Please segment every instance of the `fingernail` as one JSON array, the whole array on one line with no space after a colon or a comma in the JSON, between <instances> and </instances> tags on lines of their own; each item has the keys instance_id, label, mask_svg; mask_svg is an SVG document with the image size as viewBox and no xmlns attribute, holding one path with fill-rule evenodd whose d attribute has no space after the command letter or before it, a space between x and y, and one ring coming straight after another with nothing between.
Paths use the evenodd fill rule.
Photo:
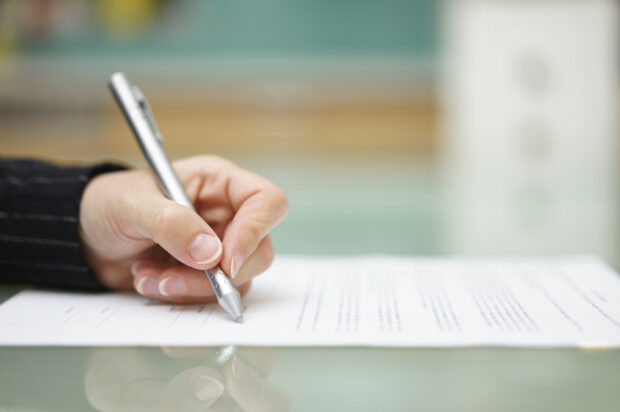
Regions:
<instances>
[{"instance_id":1,"label":"fingernail","mask_svg":"<svg viewBox=\"0 0 620 412\"><path fill-rule=\"evenodd\" d=\"M136 286L136 290L142 295L147 296L155 296L159 295L159 291L158 282L157 278L145 276L139 280Z\"/></svg>"},{"instance_id":2,"label":"fingernail","mask_svg":"<svg viewBox=\"0 0 620 412\"><path fill-rule=\"evenodd\" d=\"M194 261L199 264L208 264L216 260L221 255L222 249L221 243L217 237L201 233L202 234L197 235L189 248L189 254Z\"/></svg>"},{"instance_id":3,"label":"fingernail","mask_svg":"<svg viewBox=\"0 0 620 412\"><path fill-rule=\"evenodd\" d=\"M244 262L244 255L239 252L235 254L231 260L231 278L235 278Z\"/></svg>"},{"instance_id":4,"label":"fingernail","mask_svg":"<svg viewBox=\"0 0 620 412\"><path fill-rule=\"evenodd\" d=\"M172 277L167 277L161 280L158 287L160 293L165 296L180 296L187 295L188 289L186 283L182 278L178 277L174 277L170 276Z\"/></svg>"},{"instance_id":5,"label":"fingernail","mask_svg":"<svg viewBox=\"0 0 620 412\"><path fill-rule=\"evenodd\" d=\"M224 391L224 387L221 382L209 376L198 376L192 381L190 385L190 389L196 398L201 401L205 402L214 400L218 398Z\"/></svg>"}]
</instances>

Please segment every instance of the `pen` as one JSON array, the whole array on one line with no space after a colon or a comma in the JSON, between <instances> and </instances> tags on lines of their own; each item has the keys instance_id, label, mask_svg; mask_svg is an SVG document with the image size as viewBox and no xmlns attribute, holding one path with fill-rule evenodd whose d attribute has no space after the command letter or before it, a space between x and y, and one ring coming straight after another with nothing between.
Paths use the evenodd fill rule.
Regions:
<instances>
[{"instance_id":1,"label":"pen","mask_svg":"<svg viewBox=\"0 0 620 412\"><path fill-rule=\"evenodd\" d=\"M187 196L163 148L163 138L156 126L152 112L144 96L136 86L131 84L123 73L117 72L112 75L109 80L109 86L114 97L120 107L136 138L141 149L156 177L164 194L172 200L178 203L194 209L193 205ZM209 269L204 271L213 289L218 302L222 308L232 316L235 321L241 323L243 319L240 293L226 274L218 267L213 269Z\"/></svg>"}]
</instances>

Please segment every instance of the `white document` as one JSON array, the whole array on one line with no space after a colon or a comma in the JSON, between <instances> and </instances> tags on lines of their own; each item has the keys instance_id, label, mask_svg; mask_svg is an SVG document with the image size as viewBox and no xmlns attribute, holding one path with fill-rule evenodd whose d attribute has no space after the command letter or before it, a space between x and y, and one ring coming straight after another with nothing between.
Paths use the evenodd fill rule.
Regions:
<instances>
[{"instance_id":1,"label":"white document","mask_svg":"<svg viewBox=\"0 0 620 412\"><path fill-rule=\"evenodd\" d=\"M130 294L109 293L91 294L39 291L23 291L0 306L0 345L55 345L78 346L140 345L151 346L167 345L202 346L235 344L263 346L391 346L395 347L495 345L506 346L620 346L620 277L599 259L591 257L485 260L450 258L446 259L370 256L366 257L278 257L272 268L256 279L243 302L246 308L244 324L236 324L215 304L182 306L158 302Z\"/></svg>"}]
</instances>

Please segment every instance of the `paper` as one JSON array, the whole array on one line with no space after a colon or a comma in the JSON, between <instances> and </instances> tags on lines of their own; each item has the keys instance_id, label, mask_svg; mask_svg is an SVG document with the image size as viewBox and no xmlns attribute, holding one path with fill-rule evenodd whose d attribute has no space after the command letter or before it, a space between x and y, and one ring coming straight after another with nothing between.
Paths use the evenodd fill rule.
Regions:
<instances>
[{"instance_id":1,"label":"paper","mask_svg":"<svg viewBox=\"0 0 620 412\"><path fill-rule=\"evenodd\" d=\"M21 292L0 306L0 345L137 345L156 346L163 345L202 346L231 344L275 346L459 346L482 345L523 346L620 346L620 280L615 272L597 258L581 257L519 260L515 259L493 260L417 258L371 256L367 257L278 257L272 268L256 279L245 300L245 324L236 324L215 304L185 306L165 304L130 294L84 294L37 291Z\"/></svg>"}]
</instances>

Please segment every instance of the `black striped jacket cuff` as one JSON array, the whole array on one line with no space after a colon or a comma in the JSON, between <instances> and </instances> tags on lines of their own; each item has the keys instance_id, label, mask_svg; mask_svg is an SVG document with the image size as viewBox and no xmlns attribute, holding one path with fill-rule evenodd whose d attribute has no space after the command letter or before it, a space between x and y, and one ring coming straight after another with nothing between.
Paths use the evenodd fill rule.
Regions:
<instances>
[{"instance_id":1,"label":"black striped jacket cuff","mask_svg":"<svg viewBox=\"0 0 620 412\"><path fill-rule=\"evenodd\" d=\"M34 160L18 159L1 159L0 164L0 281L9 282L30 282L38 285L91 290L99 290L103 289L85 263L81 254L79 235L79 210L81 197L89 180L102 173L126 169L118 164L106 163L85 167L64 167Z\"/></svg>"}]
</instances>

